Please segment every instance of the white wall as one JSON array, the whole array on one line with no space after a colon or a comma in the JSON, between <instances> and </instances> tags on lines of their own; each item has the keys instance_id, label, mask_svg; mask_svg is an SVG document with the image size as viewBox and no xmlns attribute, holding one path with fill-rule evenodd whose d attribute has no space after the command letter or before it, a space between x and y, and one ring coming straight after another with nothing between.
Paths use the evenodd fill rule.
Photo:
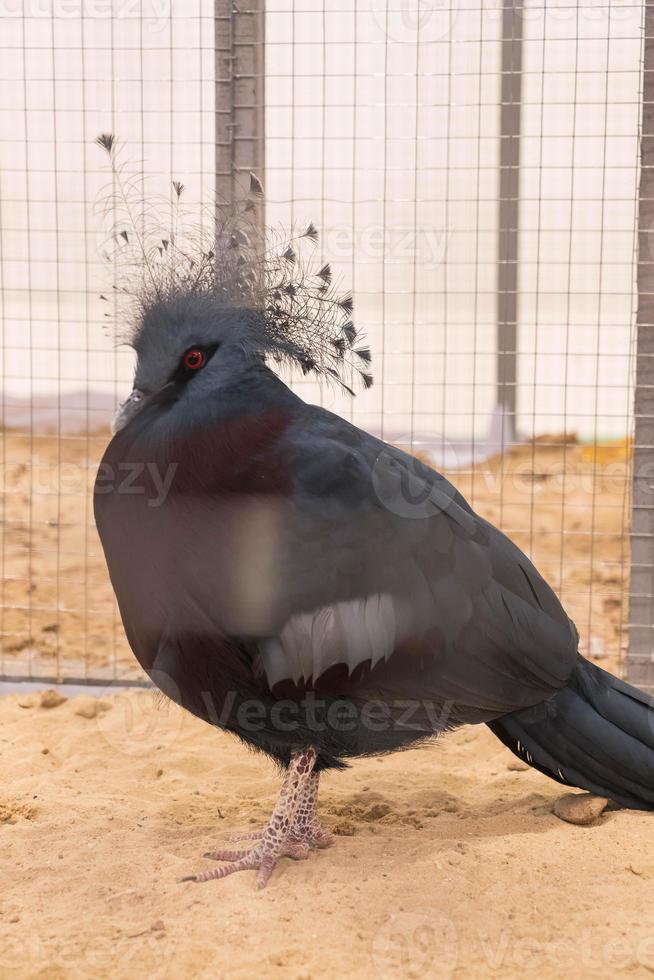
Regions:
<instances>
[{"instance_id":1,"label":"white wall","mask_svg":"<svg viewBox=\"0 0 654 980\"><path fill-rule=\"evenodd\" d=\"M267 5L267 198L270 223L314 221L323 232L322 247L346 287L354 288L356 320L373 346L376 385L352 404L303 381L300 389L392 438L478 438L486 433L495 398L495 307L501 16L499 3L459 0L416 16L414 3L381 0L296 2L275 0ZM54 16L41 14L38 0L24 0L25 18L0 5L0 254L3 388L9 395L72 391L88 385L122 395L129 380L129 355L117 355L102 330L107 276L98 259L102 222L92 206L107 179L105 159L92 142L97 133L111 129L127 142L126 160L140 161L155 190L165 192L171 175L185 181L190 202L211 197L213 158L213 2L197 0L141 0L142 20L131 15L134 4L115 4L109 19L102 3L54 0ZM573 430L588 438L620 436L630 429L631 355L642 5L589 1L576 6L528 0L524 20L518 393L519 425L524 433Z\"/></svg>"},{"instance_id":2,"label":"white wall","mask_svg":"<svg viewBox=\"0 0 654 980\"><path fill-rule=\"evenodd\" d=\"M106 155L92 142L102 132L116 132L126 144L125 159L132 169L143 168L157 193L168 194L170 175L182 175L192 202L213 189L214 91L213 4L208 0L186 0L173 6L142 0L143 19L135 16L133 3L114 3L114 17L105 17L107 4L64 2L47 5L24 0L25 19L0 6L0 274L4 391L10 395L35 396L86 388L124 395L130 373L131 355L116 352L99 294L111 292L111 278L100 256L105 225L97 204L109 181Z\"/></svg>"}]
</instances>

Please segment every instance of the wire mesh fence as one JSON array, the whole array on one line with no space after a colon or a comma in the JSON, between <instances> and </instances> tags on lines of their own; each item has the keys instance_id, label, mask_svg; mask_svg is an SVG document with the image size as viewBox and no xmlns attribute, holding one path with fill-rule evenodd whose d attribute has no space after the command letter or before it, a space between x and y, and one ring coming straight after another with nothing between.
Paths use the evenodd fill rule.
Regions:
<instances>
[{"instance_id":1,"label":"wire mesh fence","mask_svg":"<svg viewBox=\"0 0 654 980\"><path fill-rule=\"evenodd\" d=\"M637 319L639 144L644 100L645 4L612 0L575 3L452 1L446 5L390 0L278 0L236 6L223 0L105 5L54 3L47 13L26 0L20 13L0 1L1 143L0 200L3 514L0 676L125 682L141 677L126 648L92 521L89 491L114 406L129 390L132 355L115 347L100 295L111 289L111 274L102 261L103 218L96 205L109 175L93 141L101 131L117 133L125 143L125 165L165 199L172 179L183 180L188 209L232 192L241 174L254 169L264 181L267 225L320 228L319 251L355 302L355 318L373 350L375 385L354 399L303 378L290 379L300 394L431 460L454 480L476 509L510 533L555 587L582 635L582 651L613 666L626 655L629 634L630 546L636 355L642 316ZM632 604L638 611L639 661L647 673L652 647L652 539L642 526Z\"/></svg>"}]
</instances>

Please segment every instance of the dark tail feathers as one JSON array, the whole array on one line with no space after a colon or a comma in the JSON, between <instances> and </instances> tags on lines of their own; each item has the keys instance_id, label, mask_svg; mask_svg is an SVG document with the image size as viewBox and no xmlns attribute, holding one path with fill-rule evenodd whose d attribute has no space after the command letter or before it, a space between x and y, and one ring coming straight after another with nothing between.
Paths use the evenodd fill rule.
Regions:
<instances>
[{"instance_id":1,"label":"dark tail feathers","mask_svg":"<svg viewBox=\"0 0 654 980\"><path fill-rule=\"evenodd\" d=\"M544 703L506 715L490 723L489 727L517 756L556 781L608 797L626 807L644 810L654 809L654 699L580 657L568 685Z\"/></svg>"}]
</instances>

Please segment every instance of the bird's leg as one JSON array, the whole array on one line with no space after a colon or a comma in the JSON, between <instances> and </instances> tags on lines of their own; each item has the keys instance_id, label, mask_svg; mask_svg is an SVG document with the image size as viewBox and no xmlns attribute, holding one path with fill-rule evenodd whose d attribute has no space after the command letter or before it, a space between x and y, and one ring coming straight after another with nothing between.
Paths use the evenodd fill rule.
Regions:
<instances>
[{"instance_id":1,"label":"bird's leg","mask_svg":"<svg viewBox=\"0 0 654 980\"><path fill-rule=\"evenodd\" d=\"M231 862L221 868L203 872L181 879L199 882L222 878L237 871L252 869L257 870L257 887L265 887L279 858L286 856L299 859L307 857L311 848L309 837L316 834L317 820L313 824L310 818L314 816L317 781L312 782L313 770L316 759L316 749L310 748L292 754L287 773L270 821L256 845L250 850L209 852L206 857ZM298 815L302 819L295 832Z\"/></svg>"},{"instance_id":2,"label":"bird's leg","mask_svg":"<svg viewBox=\"0 0 654 980\"><path fill-rule=\"evenodd\" d=\"M312 772L299 799L296 814L288 833L288 842L309 844L310 849L324 848L333 844L335 839L333 834L323 828L320 824L317 814L317 801L319 786L319 773ZM250 840L261 840L265 831L255 831L226 836L226 841L232 843Z\"/></svg>"},{"instance_id":3,"label":"bird's leg","mask_svg":"<svg viewBox=\"0 0 654 980\"><path fill-rule=\"evenodd\" d=\"M317 815L317 801L319 786L319 773L312 772L307 782L304 794L299 803L295 818L289 832L289 840L298 843L307 843L311 849L324 848L333 844L335 839L333 834L326 830L320 825Z\"/></svg>"}]
</instances>

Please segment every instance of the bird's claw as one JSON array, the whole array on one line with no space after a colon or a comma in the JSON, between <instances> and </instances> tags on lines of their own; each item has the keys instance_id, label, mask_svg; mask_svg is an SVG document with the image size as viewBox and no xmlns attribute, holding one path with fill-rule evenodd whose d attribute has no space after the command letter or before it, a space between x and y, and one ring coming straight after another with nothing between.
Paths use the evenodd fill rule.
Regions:
<instances>
[{"instance_id":1,"label":"bird's claw","mask_svg":"<svg viewBox=\"0 0 654 980\"><path fill-rule=\"evenodd\" d=\"M227 843L235 843L247 840L260 840L263 836L264 831L262 829L261 831L232 834L229 835L224 838Z\"/></svg>"},{"instance_id":2,"label":"bird's claw","mask_svg":"<svg viewBox=\"0 0 654 980\"><path fill-rule=\"evenodd\" d=\"M306 859L312 850L326 847L334 842L334 837L320 826L315 811L318 777L313 771L316 758L316 751L311 748L304 751L293 754L286 777L270 822L263 832L249 832L228 837L229 843L241 840L257 841L252 848L246 849L233 849L221 847L203 855L212 860L228 862L223 867L208 870L183 878L183 881L203 882L223 878L238 871L257 870L257 885L260 889L266 885L278 860L284 856L297 860Z\"/></svg>"},{"instance_id":3,"label":"bird's claw","mask_svg":"<svg viewBox=\"0 0 654 980\"><path fill-rule=\"evenodd\" d=\"M316 821L301 831L291 830L291 839L298 842L307 844L311 850L322 849L332 846L336 839L334 834L326 830Z\"/></svg>"},{"instance_id":4,"label":"bird's claw","mask_svg":"<svg viewBox=\"0 0 654 980\"><path fill-rule=\"evenodd\" d=\"M308 857L311 849L308 844L304 843L285 842L281 849L277 848L273 849L264 841L250 850L237 851L221 850L205 853L205 857L213 860L230 862L221 868L204 871L194 875L184 877L180 881L193 881L199 883L223 878L235 872L246 870L257 870L256 884L259 889L265 887L279 859L283 857L288 857L295 860L303 860Z\"/></svg>"},{"instance_id":5,"label":"bird's claw","mask_svg":"<svg viewBox=\"0 0 654 980\"><path fill-rule=\"evenodd\" d=\"M323 828L316 819L301 827L294 825L289 832L288 841L300 844L306 843L311 850L327 848L335 843L335 835ZM259 841L264 837L265 829L260 831L229 834L223 838L226 843L239 843L245 841ZM215 852L209 852L202 856L212 857Z\"/></svg>"}]
</instances>

